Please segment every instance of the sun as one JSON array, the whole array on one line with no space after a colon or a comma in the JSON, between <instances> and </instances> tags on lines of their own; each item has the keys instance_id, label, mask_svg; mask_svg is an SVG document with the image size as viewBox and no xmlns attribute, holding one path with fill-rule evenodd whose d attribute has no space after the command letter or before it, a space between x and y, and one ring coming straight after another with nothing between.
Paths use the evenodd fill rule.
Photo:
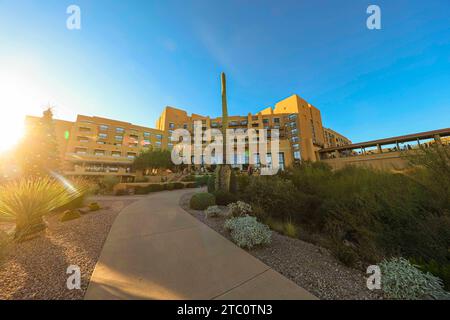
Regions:
<instances>
[{"instance_id":1,"label":"sun","mask_svg":"<svg viewBox=\"0 0 450 320\"><path fill-rule=\"evenodd\" d=\"M38 85L34 80L31 74L10 68L8 68L3 69L0 73L0 153L5 153L11 150L20 140L24 133L25 116L31 114L35 114L39 109L43 109L40 104L42 102L43 94Z\"/></svg>"}]
</instances>

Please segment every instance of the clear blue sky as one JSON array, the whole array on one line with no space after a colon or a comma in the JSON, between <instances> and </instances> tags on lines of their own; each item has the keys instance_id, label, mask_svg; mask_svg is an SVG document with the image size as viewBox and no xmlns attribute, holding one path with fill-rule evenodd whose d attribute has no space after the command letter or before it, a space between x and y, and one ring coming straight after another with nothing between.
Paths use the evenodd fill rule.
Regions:
<instances>
[{"instance_id":1,"label":"clear blue sky","mask_svg":"<svg viewBox=\"0 0 450 320\"><path fill-rule=\"evenodd\" d=\"M17 84L24 105L17 104L16 110L39 114L46 102L55 103L58 117L73 120L76 113L101 116L153 127L164 106L171 105L197 113L215 116L220 114L220 72L225 71L228 77L229 107L231 114L244 114L261 110L294 93L298 94L321 110L324 124L344 134L355 142L447 127L450 123L450 0L407 1L399 0L259 1L255 0L223 1L136 1L102 0L42 1L0 0L0 79L2 70L8 70L8 77L18 77ZM366 9L370 3L380 5L382 12L382 30L372 31L366 28ZM82 26L80 31L66 30L66 7L71 4L80 5ZM8 100L0 100L1 112L7 112L8 105L20 99L14 96Z\"/></svg>"}]
</instances>

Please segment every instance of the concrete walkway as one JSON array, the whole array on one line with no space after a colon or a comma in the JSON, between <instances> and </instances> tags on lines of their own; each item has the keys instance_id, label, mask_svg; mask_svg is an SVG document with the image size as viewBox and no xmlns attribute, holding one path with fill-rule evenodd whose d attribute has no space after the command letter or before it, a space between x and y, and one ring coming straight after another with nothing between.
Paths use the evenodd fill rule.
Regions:
<instances>
[{"instance_id":1,"label":"concrete walkway","mask_svg":"<svg viewBox=\"0 0 450 320\"><path fill-rule=\"evenodd\" d=\"M316 299L313 295L301 288L208 227L179 207L179 198L193 189L155 193L136 202L122 210L113 225L91 279L85 299Z\"/></svg>"}]
</instances>

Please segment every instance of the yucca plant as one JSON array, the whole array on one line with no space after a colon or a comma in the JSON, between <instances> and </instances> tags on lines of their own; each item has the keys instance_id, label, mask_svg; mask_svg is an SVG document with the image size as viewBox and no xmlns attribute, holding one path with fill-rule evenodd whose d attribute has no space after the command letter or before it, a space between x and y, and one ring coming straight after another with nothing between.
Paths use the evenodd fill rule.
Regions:
<instances>
[{"instance_id":1,"label":"yucca plant","mask_svg":"<svg viewBox=\"0 0 450 320\"><path fill-rule=\"evenodd\" d=\"M43 230L46 226L43 219L43 216L58 208L63 206L79 196L88 186L82 185L76 188L64 180L55 179L48 177L40 177L36 178L26 178L8 183L0 187L0 220L14 221L16 225L15 234L15 239L20 240L36 232Z\"/></svg>"}]
</instances>

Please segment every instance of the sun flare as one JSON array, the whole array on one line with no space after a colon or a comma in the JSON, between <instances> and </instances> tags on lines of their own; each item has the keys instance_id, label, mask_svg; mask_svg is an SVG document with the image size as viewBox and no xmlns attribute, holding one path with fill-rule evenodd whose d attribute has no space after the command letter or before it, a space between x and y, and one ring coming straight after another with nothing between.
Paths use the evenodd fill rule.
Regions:
<instances>
[{"instance_id":1,"label":"sun flare","mask_svg":"<svg viewBox=\"0 0 450 320\"><path fill-rule=\"evenodd\" d=\"M37 114L43 107L37 103L42 103L44 95L30 74L16 70L2 69L0 76L0 149L0 153L5 153L14 147L20 140L24 133L24 128L25 116L31 114Z\"/></svg>"}]
</instances>

